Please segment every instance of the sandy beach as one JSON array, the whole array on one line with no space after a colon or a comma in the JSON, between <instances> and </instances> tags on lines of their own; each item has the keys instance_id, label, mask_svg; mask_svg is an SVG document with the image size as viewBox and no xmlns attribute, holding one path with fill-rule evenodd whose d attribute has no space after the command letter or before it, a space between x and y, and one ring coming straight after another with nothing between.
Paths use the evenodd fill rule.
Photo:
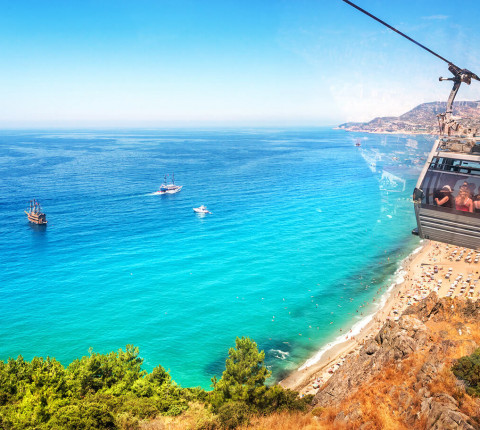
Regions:
<instances>
[{"instance_id":1,"label":"sandy beach","mask_svg":"<svg viewBox=\"0 0 480 430\"><path fill-rule=\"evenodd\" d=\"M357 353L366 340L376 335L383 324L389 319L396 320L408 306L417 302L427 296L434 291L441 297L451 297L462 296L471 298L476 300L480 295L480 252L468 249L431 241L425 240L420 250L412 254L403 261L404 281L393 286L390 290L383 305L373 314L368 322L362 327L360 331L347 333L342 340L324 351L322 355L311 359L279 383L284 387L296 390L303 394L314 394L342 364L349 355Z\"/></svg>"}]
</instances>

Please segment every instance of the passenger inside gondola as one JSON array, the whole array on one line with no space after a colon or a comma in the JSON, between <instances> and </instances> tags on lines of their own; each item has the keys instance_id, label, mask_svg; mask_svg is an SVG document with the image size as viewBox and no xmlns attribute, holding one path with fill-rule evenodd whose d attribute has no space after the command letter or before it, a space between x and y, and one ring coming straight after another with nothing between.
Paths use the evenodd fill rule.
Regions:
<instances>
[{"instance_id":1,"label":"passenger inside gondola","mask_svg":"<svg viewBox=\"0 0 480 430\"><path fill-rule=\"evenodd\" d=\"M455 209L460 211L467 212L473 212L473 204L468 187L462 185L460 188L458 196L455 199Z\"/></svg>"},{"instance_id":2,"label":"passenger inside gondola","mask_svg":"<svg viewBox=\"0 0 480 430\"><path fill-rule=\"evenodd\" d=\"M435 196L435 201L438 206L453 208L453 201L452 190L450 186L449 185L445 185L439 192L437 196L436 198Z\"/></svg>"},{"instance_id":3,"label":"passenger inside gondola","mask_svg":"<svg viewBox=\"0 0 480 430\"><path fill-rule=\"evenodd\" d=\"M474 194L475 186L476 185L472 183L468 183L467 181L464 181L460 188L460 190L463 190L467 192L469 197L472 198Z\"/></svg>"},{"instance_id":4,"label":"passenger inside gondola","mask_svg":"<svg viewBox=\"0 0 480 430\"><path fill-rule=\"evenodd\" d=\"M451 168L452 163L433 164L427 172L422 183L417 197L413 197L420 199L422 206L436 207L443 212L447 212L468 215L472 214L476 217L480 217L480 164L473 166L471 162L466 166L461 165L459 171L454 173Z\"/></svg>"},{"instance_id":5,"label":"passenger inside gondola","mask_svg":"<svg viewBox=\"0 0 480 430\"><path fill-rule=\"evenodd\" d=\"M473 204L474 212L476 213L480 213L480 185L478 188L478 194L476 194L473 198Z\"/></svg>"}]
</instances>

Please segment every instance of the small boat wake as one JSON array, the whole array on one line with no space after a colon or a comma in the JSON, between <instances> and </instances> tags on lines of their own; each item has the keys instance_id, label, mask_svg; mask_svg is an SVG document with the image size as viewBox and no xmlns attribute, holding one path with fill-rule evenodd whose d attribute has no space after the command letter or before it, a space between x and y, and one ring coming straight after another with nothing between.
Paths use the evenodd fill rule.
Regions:
<instances>
[{"instance_id":1,"label":"small boat wake","mask_svg":"<svg viewBox=\"0 0 480 430\"><path fill-rule=\"evenodd\" d=\"M157 191L145 194L143 195L146 196L150 196L163 195L174 194L179 192L180 190L173 192L167 192Z\"/></svg>"}]
</instances>

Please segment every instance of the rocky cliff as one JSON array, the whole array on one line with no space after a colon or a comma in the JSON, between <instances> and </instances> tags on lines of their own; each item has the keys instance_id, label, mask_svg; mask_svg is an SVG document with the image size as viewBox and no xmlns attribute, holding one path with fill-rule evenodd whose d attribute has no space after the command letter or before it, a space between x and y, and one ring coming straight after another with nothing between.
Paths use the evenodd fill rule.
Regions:
<instances>
[{"instance_id":1,"label":"rocky cliff","mask_svg":"<svg viewBox=\"0 0 480 430\"><path fill-rule=\"evenodd\" d=\"M400 133L423 134L438 134L439 129L437 115L446 111L446 102L433 102L422 104L418 106L406 113L398 117L378 117L366 123L360 123L350 122L339 125L338 128L353 131L379 133ZM480 101L459 101L454 103L453 114L457 122L466 128L480 128Z\"/></svg>"},{"instance_id":2,"label":"rocky cliff","mask_svg":"<svg viewBox=\"0 0 480 430\"><path fill-rule=\"evenodd\" d=\"M375 337L365 344L357 355L352 355L318 392L314 399L315 406L320 409L320 420L339 428L366 429L388 428L403 429L421 428L428 429L480 429L480 400L467 395L463 383L456 379L450 369L455 360L474 351L480 344L480 303L461 299L439 299L434 293L417 305L409 308L401 317L398 322L388 321Z\"/></svg>"}]
</instances>

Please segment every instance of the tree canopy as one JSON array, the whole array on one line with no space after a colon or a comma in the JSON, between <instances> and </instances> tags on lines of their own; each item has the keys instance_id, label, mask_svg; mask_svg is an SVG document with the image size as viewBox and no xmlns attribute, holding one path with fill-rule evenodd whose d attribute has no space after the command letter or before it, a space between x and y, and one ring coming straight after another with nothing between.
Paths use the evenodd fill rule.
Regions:
<instances>
[{"instance_id":1,"label":"tree canopy","mask_svg":"<svg viewBox=\"0 0 480 430\"><path fill-rule=\"evenodd\" d=\"M266 380L272 375L264 364L265 356L264 350L259 352L256 343L247 337L237 338L235 347L229 349L229 354L226 360L226 367L220 380L212 378L214 389L211 396L211 401L213 408L218 414L223 425L228 428L234 428L242 424L246 424L251 416L255 414L266 414L283 410L303 410L313 397L309 396L300 399L297 392L283 388L278 385L266 386Z\"/></svg>"},{"instance_id":2,"label":"tree canopy","mask_svg":"<svg viewBox=\"0 0 480 430\"><path fill-rule=\"evenodd\" d=\"M20 357L0 363L0 428L5 430L28 429L73 429L78 430L115 429L138 429L140 420L148 420L163 415L176 416L182 414L192 403L201 413L202 429L233 428L246 423L253 414L265 414L284 409L303 409L308 399L299 399L296 392L285 390L277 385L270 387L264 384L270 375L264 363L265 355L263 351L259 352L256 343L248 338L237 338L235 348L230 348L225 370L220 380L214 379L214 391L207 392L200 388L182 388L175 383L168 372L160 364L149 373L142 369L143 359L139 357L139 349L132 345L107 354L96 353L91 348L88 355L74 361L66 368L54 358L35 357L29 362Z\"/></svg>"},{"instance_id":3,"label":"tree canopy","mask_svg":"<svg viewBox=\"0 0 480 430\"><path fill-rule=\"evenodd\" d=\"M34 357L31 362L26 362L21 355L16 359L10 359L6 362L0 361L0 428L9 429L49 428L62 429L79 429L118 428L116 417L128 415L132 418L152 418L158 415L177 415L188 408L188 402L195 399L203 390L183 389L175 384L168 373L162 366L157 366L150 374L141 369L144 360L139 357L139 349L130 344L124 349L106 354L95 353L91 349L88 355L74 361L66 368L53 358Z\"/></svg>"},{"instance_id":4,"label":"tree canopy","mask_svg":"<svg viewBox=\"0 0 480 430\"><path fill-rule=\"evenodd\" d=\"M226 367L221 379L218 381L212 379L214 386L214 394L212 402L215 405L220 405L229 400L243 402L249 405L254 406L258 405L267 390L265 383L266 379L271 375L264 364L265 355L263 351L259 352L256 343L248 338L243 337L236 339L236 347L229 349L229 355L226 361Z\"/></svg>"}]
</instances>

